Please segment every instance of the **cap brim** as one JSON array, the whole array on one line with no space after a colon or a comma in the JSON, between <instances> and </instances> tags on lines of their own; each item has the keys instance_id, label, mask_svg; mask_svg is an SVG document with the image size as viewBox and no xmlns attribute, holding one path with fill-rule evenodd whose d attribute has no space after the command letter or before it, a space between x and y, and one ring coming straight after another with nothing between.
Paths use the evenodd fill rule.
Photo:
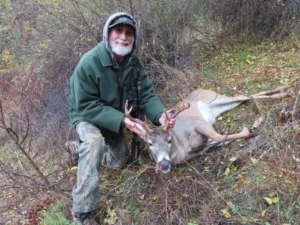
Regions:
<instances>
[{"instance_id":1,"label":"cap brim","mask_svg":"<svg viewBox=\"0 0 300 225\"><path fill-rule=\"evenodd\" d=\"M121 18L117 18L112 24L107 27L110 28L111 28L115 26L120 24L127 25L131 26L132 28L136 29L134 22L130 19L126 17L119 17Z\"/></svg>"}]
</instances>

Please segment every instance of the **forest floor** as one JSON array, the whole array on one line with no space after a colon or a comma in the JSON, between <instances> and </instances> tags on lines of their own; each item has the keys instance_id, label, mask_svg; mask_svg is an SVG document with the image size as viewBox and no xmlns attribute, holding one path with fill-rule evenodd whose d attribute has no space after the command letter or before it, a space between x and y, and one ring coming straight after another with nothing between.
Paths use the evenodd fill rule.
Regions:
<instances>
[{"instance_id":1,"label":"forest floor","mask_svg":"<svg viewBox=\"0 0 300 225\"><path fill-rule=\"evenodd\" d=\"M269 102L264 104L264 111L266 118L256 137L249 140L243 140L235 141L229 145L215 149L200 157L195 158L183 165L176 166L169 174L154 173L154 165L145 150L141 158L148 167L141 166L137 167L128 166L124 169L113 171L101 167L100 184L102 196L96 216L102 224L172 224L197 225L204 224L218 225L261 224L266 225L299 224L300 218L300 122L299 101L295 103L296 95L295 88L291 88L290 93L294 96L277 102ZM299 81L300 67L300 45L295 37L281 43L267 42L257 45L239 44L228 49L195 70L199 75L199 88L215 90L219 93L234 96L237 92L249 95ZM76 174L76 168L65 167L63 179L64 183L49 191L42 191L37 194L39 200L15 188L11 191L0 193L1 200L0 207L0 224L35 224L28 220L29 212L35 215L40 224L71 224L69 211L71 204L71 191ZM215 127L218 132L223 133L238 131L242 126L251 127L258 114L254 102L243 105L234 110L219 117ZM0 150L0 156L4 153Z\"/></svg>"}]
</instances>

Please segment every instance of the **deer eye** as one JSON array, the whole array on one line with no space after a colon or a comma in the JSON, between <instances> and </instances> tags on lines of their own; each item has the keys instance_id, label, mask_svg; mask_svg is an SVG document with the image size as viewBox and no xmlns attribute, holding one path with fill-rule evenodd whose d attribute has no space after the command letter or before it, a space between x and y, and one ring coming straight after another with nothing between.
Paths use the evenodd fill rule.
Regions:
<instances>
[{"instance_id":1,"label":"deer eye","mask_svg":"<svg viewBox=\"0 0 300 225\"><path fill-rule=\"evenodd\" d=\"M148 142L149 147L150 146L153 146L153 143L152 142Z\"/></svg>"},{"instance_id":2,"label":"deer eye","mask_svg":"<svg viewBox=\"0 0 300 225\"><path fill-rule=\"evenodd\" d=\"M168 144L171 144L172 140L171 142L171 138L168 142Z\"/></svg>"}]
</instances>

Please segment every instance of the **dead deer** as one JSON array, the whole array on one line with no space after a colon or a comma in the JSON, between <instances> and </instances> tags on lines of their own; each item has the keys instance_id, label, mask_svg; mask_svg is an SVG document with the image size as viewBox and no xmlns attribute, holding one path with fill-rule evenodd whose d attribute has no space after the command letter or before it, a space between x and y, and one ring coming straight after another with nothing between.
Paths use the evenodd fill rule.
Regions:
<instances>
[{"instance_id":1,"label":"dead deer","mask_svg":"<svg viewBox=\"0 0 300 225\"><path fill-rule=\"evenodd\" d=\"M156 163L156 171L160 170L164 173L170 172L172 164L181 164L205 151L219 143L223 143L235 139L250 138L250 131L245 127L238 133L226 135L220 134L214 130L213 125L219 115L236 107L242 103L250 100L281 99L290 95L285 91L291 86L288 85L269 91L262 92L249 96L240 95L235 97L227 97L210 90L196 90L176 105L177 112L170 117L174 118L176 115L176 122L174 127L171 131L167 129L167 124L162 128L151 129L147 124L146 117L144 122L130 117L131 108L129 111L127 103L125 114L139 124L139 128L145 132L147 136L139 136L147 143L150 156ZM263 115L253 124L252 130L257 128L263 120Z\"/></svg>"}]
</instances>

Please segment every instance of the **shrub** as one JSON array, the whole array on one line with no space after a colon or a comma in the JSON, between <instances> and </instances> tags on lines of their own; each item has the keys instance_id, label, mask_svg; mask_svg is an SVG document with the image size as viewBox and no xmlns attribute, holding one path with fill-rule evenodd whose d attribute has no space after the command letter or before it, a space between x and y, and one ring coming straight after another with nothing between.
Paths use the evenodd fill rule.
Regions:
<instances>
[{"instance_id":1,"label":"shrub","mask_svg":"<svg viewBox=\"0 0 300 225\"><path fill-rule=\"evenodd\" d=\"M206 5L207 9L207 19L222 24L222 33L226 36L230 35L247 37L253 39L260 40L266 38L273 38L280 39L293 31L299 34L300 32L300 21L299 23L300 15L300 5L298 0L280 0L276 1L272 0L249 0L245 1L239 0L216 0L212 1L207 1Z\"/></svg>"}]
</instances>

